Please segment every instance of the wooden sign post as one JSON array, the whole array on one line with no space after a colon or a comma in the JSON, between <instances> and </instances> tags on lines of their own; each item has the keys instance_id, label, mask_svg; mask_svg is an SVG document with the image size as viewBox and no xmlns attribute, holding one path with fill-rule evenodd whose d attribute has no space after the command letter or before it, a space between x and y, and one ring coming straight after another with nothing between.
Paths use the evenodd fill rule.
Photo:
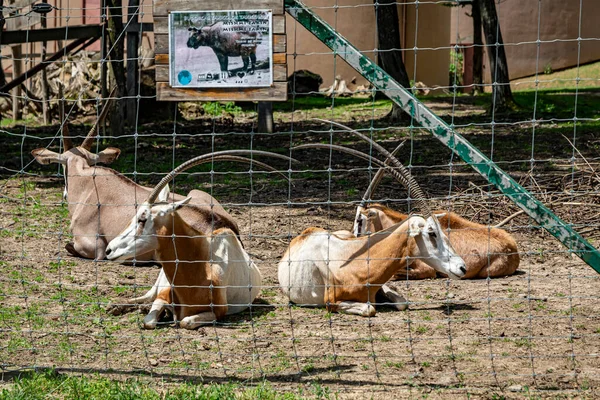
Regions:
<instances>
[{"instance_id":1,"label":"wooden sign post","mask_svg":"<svg viewBox=\"0 0 600 400\"><path fill-rule=\"evenodd\" d=\"M283 0L153 0L157 99L163 101L287 101L287 70L285 20Z\"/></svg>"}]
</instances>

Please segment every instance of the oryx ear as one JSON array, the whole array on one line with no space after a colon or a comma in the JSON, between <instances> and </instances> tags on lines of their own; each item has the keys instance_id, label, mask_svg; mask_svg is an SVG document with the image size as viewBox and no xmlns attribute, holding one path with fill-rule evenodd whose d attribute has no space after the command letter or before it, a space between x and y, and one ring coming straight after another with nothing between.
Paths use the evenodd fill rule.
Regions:
<instances>
[{"instance_id":1,"label":"oryx ear","mask_svg":"<svg viewBox=\"0 0 600 400\"><path fill-rule=\"evenodd\" d=\"M168 184L164 186L164 187L160 192L158 195L157 200L159 202L167 202L170 192L170 188Z\"/></svg>"},{"instance_id":2,"label":"oryx ear","mask_svg":"<svg viewBox=\"0 0 600 400\"><path fill-rule=\"evenodd\" d=\"M440 218L442 218L448 214L446 213L438 213L434 214L435 217L439 219Z\"/></svg>"},{"instance_id":3,"label":"oryx ear","mask_svg":"<svg viewBox=\"0 0 600 400\"><path fill-rule=\"evenodd\" d=\"M366 214L367 218L373 218L377 216L377 211L370 209L369 209Z\"/></svg>"},{"instance_id":4,"label":"oryx ear","mask_svg":"<svg viewBox=\"0 0 600 400\"><path fill-rule=\"evenodd\" d=\"M100 163L109 164L116 160L119 156L121 151L118 148L110 147L98 153L98 158L96 162L96 163Z\"/></svg>"},{"instance_id":5,"label":"oryx ear","mask_svg":"<svg viewBox=\"0 0 600 400\"><path fill-rule=\"evenodd\" d=\"M159 207L158 215L162 217L169 215L173 213L180 208L190 202L192 198L190 197L185 198L185 199L178 202L171 203L167 204L162 204L158 206Z\"/></svg>"},{"instance_id":6,"label":"oryx ear","mask_svg":"<svg viewBox=\"0 0 600 400\"><path fill-rule=\"evenodd\" d=\"M67 160L60 154L45 148L39 148L38 149L34 149L31 153L37 162L41 164L46 165L53 163L59 163L65 165Z\"/></svg>"},{"instance_id":7,"label":"oryx ear","mask_svg":"<svg viewBox=\"0 0 600 400\"><path fill-rule=\"evenodd\" d=\"M425 221L421 218L410 218L408 222L409 224L409 237L415 237L422 234L423 231L425 227Z\"/></svg>"},{"instance_id":8,"label":"oryx ear","mask_svg":"<svg viewBox=\"0 0 600 400\"><path fill-rule=\"evenodd\" d=\"M172 207L175 211L184 205L188 204L191 200L192 198L193 197L189 196L184 199L178 202L173 203Z\"/></svg>"}]
</instances>

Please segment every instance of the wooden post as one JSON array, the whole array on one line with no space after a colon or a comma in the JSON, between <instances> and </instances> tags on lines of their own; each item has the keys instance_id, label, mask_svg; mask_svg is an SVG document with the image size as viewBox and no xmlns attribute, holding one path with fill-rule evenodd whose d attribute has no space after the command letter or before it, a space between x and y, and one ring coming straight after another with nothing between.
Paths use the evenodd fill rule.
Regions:
<instances>
[{"instance_id":1,"label":"wooden post","mask_svg":"<svg viewBox=\"0 0 600 400\"><path fill-rule=\"evenodd\" d=\"M274 129L273 120L273 106L272 102L258 102L258 133L273 133L273 127Z\"/></svg>"},{"instance_id":2,"label":"wooden post","mask_svg":"<svg viewBox=\"0 0 600 400\"><path fill-rule=\"evenodd\" d=\"M13 67L13 79L21 75L23 71L22 52L22 48L20 44L15 46L11 46L12 57ZM13 120L17 121L22 119L22 111L20 98L22 95L22 91L20 85L17 85L12 91L12 110Z\"/></svg>"},{"instance_id":3,"label":"wooden post","mask_svg":"<svg viewBox=\"0 0 600 400\"><path fill-rule=\"evenodd\" d=\"M5 19L3 13L4 7L4 0L0 0L0 43L2 43L2 33L4 29L5 23ZM6 80L3 67L1 62L2 58L2 57L0 53L0 83L1 87L6 85ZM2 117L0 113L0 121Z\"/></svg>"},{"instance_id":4,"label":"wooden post","mask_svg":"<svg viewBox=\"0 0 600 400\"><path fill-rule=\"evenodd\" d=\"M49 88L47 76L47 71L45 67L42 71L42 110L44 125L48 125L51 124L51 118L49 110ZM46 58L47 52L47 42L43 40L41 51L41 63ZM41 14L41 28L45 29L47 26L46 16ZM47 0L43 0L43 3L47 3Z\"/></svg>"},{"instance_id":5,"label":"wooden post","mask_svg":"<svg viewBox=\"0 0 600 400\"><path fill-rule=\"evenodd\" d=\"M116 95L119 99L117 100L115 108L110 116L112 134L119 137L124 131L124 121L125 117L124 102L122 99L126 93L126 88L124 62L124 41L122 33L124 28L122 17L122 0L106 0L106 4L109 12L107 31L108 31L108 46L110 50L108 56L112 73L116 83L117 89Z\"/></svg>"},{"instance_id":6,"label":"wooden post","mask_svg":"<svg viewBox=\"0 0 600 400\"><path fill-rule=\"evenodd\" d=\"M127 100L127 122L130 127L135 126L137 114L137 94L139 77L138 79L138 59L139 37L139 32L127 32L127 73L126 82L128 99ZM139 4L139 0L129 0L128 11L128 21L129 25L134 25L138 26Z\"/></svg>"}]
</instances>

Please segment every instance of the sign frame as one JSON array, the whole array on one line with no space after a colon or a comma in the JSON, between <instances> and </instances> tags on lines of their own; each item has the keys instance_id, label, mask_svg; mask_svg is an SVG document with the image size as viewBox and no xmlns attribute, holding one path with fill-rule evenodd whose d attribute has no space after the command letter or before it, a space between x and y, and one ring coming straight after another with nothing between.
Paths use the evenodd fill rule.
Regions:
<instances>
[{"instance_id":1,"label":"sign frame","mask_svg":"<svg viewBox=\"0 0 600 400\"><path fill-rule=\"evenodd\" d=\"M155 45L156 81L157 100L162 101L287 101L287 38L285 34L285 15L283 0L153 0ZM247 11L260 11L268 10L272 11L271 26L272 39L270 60L273 81L271 85L263 87L217 87L205 88L173 87L170 83L170 58L169 21L171 13L182 12Z\"/></svg>"}]
</instances>

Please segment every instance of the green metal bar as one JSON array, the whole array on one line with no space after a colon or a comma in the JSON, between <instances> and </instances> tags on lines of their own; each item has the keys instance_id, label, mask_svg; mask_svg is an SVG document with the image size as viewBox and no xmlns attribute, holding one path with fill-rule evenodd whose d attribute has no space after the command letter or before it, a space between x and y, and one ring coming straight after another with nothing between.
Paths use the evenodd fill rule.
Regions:
<instances>
[{"instance_id":1,"label":"green metal bar","mask_svg":"<svg viewBox=\"0 0 600 400\"><path fill-rule=\"evenodd\" d=\"M301 2L297 0L285 0L286 11L302 25L343 59L365 78L408 113L424 128L431 133L509 198L538 223L596 271L600 274L600 252L525 189L463 137L430 110L366 56L361 53L352 44Z\"/></svg>"}]
</instances>

